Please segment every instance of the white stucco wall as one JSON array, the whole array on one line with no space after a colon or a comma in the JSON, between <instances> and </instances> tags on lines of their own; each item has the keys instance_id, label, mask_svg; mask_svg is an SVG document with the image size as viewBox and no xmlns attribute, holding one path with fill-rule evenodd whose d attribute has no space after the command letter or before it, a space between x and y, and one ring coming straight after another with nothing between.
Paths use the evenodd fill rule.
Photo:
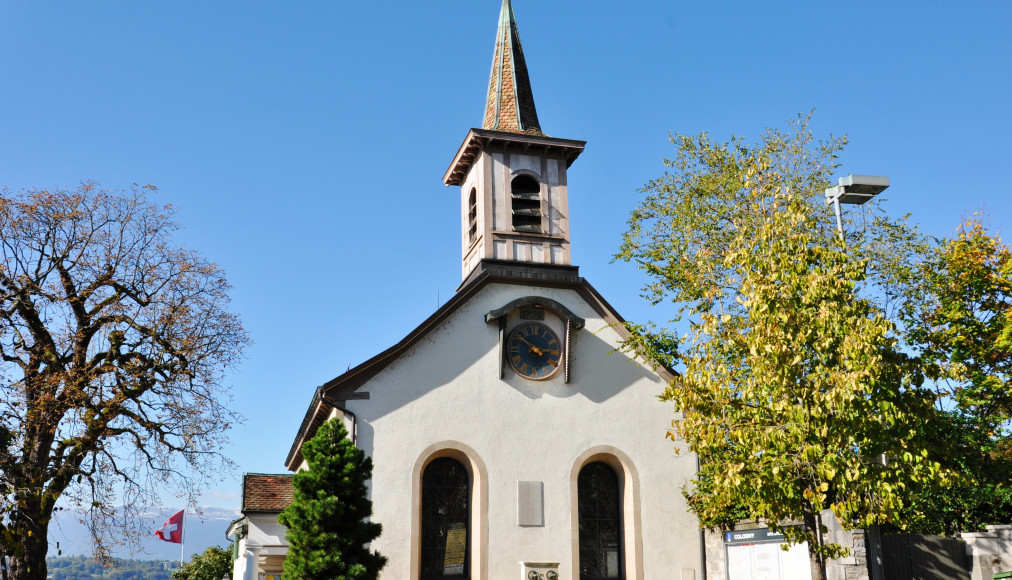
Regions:
<instances>
[{"instance_id":1,"label":"white stucco wall","mask_svg":"<svg viewBox=\"0 0 1012 580\"><path fill-rule=\"evenodd\" d=\"M680 489L694 474L695 458L686 452L678 456L665 434L673 417L671 405L657 401L665 381L621 354L611 353L620 338L575 291L490 284L399 359L358 390L368 392L370 399L348 401L347 406L358 418L358 446L373 457L374 468L371 486L375 520L383 524L383 533L373 546L390 559L381 577L388 580L412 578L412 560L417 558L418 478L423 462L439 447L461 448L479 471L473 509L480 511L472 526L472 579L521 579L521 562L559 562L560 579L574 579L576 542L574 478L581 463L600 451L623 458L624 478L633 484L625 489L627 569L633 573L626 578L701 578L700 538L694 517L688 511ZM564 383L562 369L547 381L528 381L507 370L505 379L499 379L499 325L485 322L485 314L517 298L534 294L554 299L588 321L585 328L573 334L571 348L571 383ZM517 526L517 481L544 482L544 527ZM563 337L562 323L548 314L546 321Z\"/></svg>"},{"instance_id":2,"label":"white stucco wall","mask_svg":"<svg viewBox=\"0 0 1012 580\"><path fill-rule=\"evenodd\" d=\"M240 538L238 549L238 558L234 561L232 577L236 580L256 580L264 565L270 562L267 566L269 572L279 574L282 557L287 554L288 544L285 538L286 528L277 522L277 513L254 513L246 516L244 523L246 530L246 534Z\"/></svg>"},{"instance_id":3,"label":"white stucco wall","mask_svg":"<svg viewBox=\"0 0 1012 580\"><path fill-rule=\"evenodd\" d=\"M248 516L249 526L248 531L247 542L261 546L267 547L288 546L287 542L285 538L286 528L278 522L278 514L274 513L258 514Z\"/></svg>"}]
</instances>

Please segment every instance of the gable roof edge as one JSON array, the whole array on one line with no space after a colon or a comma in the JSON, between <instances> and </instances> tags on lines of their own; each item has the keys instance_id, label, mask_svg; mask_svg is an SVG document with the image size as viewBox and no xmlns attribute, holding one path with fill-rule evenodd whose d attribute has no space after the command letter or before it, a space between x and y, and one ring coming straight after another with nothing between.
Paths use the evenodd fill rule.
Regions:
<instances>
[{"instance_id":1,"label":"gable roof edge","mask_svg":"<svg viewBox=\"0 0 1012 580\"><path fill-rule=\"evenodd\" d=\"M492 283L530 286L532 282L541 287L569 288L574 290L590 305L593 310L614 328L623 339L627 339L630 335L623 318L586 279L575 275L566 275L555 278L535 278L497 273L495 269L484 269L468 279L453 297L397 343L371 358L317 387L311 403L290 450L286 463L287 469L294 471L299 467L292 462L299 453L302 443L312 437L319 425L319 413L325 409L327 414L335 407L327 401L339 403L352 399L352 394L435 328L485 286ZM669 383L677 378L678 372L658 363L652 369L657 375ZM560 267L559 271L569 274L575 274L576 267Z\"/></svg>"}]
</instances>

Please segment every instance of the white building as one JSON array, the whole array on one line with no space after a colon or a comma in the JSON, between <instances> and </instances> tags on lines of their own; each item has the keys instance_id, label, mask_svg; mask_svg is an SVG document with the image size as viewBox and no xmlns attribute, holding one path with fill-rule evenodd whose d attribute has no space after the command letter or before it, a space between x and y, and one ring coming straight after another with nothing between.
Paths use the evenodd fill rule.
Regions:
<instances>
[{"instance_id":1,"label":"white building","mask_svg":"<svg viewBox=\"0 0 1012 580\"><path fill-rule=\"evenodd\" d=\"M238 551L232 577L236 579L249 578L256 580L279 580L288 545L285 539L286 528L278 522L278 515L292 500L293 489L290 474L251 474L244 474L241 507L242 518L232 522L226 533L229 537L235 537Z\"/></svg>"},{"instance_id":2,"label":"white building","mask_svg":"<svg viewBox=\"0 0 1012 580\"><path fill-rule=\"evenodd\" d=\"M568 170L583 150L584 142L546 136L540 128L510 0L503 0L483 127L470 130L443 177L447 186L460 186L462 282L455 296L396 345L317 388L285 464L290 471L304 467L300 447L328 417L343 417L356 445L374 459L371 489L374 517L384 528L372 547L389 558L382 579L466 578L476 580L533 578L532 571L545 579L695 579L703 577L702 535L680 492L695 472L696 458L687 452L679 454L665 435L672 419L672 406L657 399L673 375L617 352L625 334L620 317L570 263ZM278 559L250 549L255 525L250 518L237 563L235 578L281 572Z\"/></svg>"}]
</instances>

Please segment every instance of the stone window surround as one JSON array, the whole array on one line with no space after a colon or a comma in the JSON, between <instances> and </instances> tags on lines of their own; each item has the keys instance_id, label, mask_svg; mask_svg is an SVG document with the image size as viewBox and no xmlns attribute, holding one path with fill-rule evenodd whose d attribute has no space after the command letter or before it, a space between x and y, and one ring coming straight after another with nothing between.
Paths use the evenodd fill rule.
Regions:
<instances>
[{"instance_id":1,"label":"stone window surround","mask_svg":"<svg viewBox=\"0 0 1012 580\"><path fill-rule=\"evenodd\" d=\"M604 463L614 470L619 480L622 521L622 548L625 580L643 580L643 552L641 530L641 510L639 492L639 475L629 456L613 446L599 445L586 450L578 456L570 473L571 524L574 531L572 539L572 568L575 579L579 573L579 534L574 530L579 530L578 487L578 475L585 465L595 462Z\"/></svg>"},{"instance_id":2,"label":"stone window surround","mask_svg":"<svg viewBox=\"0 0 1012 580\"><path fill-rule=\"evenodd\" d=\"M410 578L415 579L420 578L421 556L421 492L422 474L426 466L435 459L446 457L454 459L463 465L468 474L471 486L471 516L469 526L470 542L469 555L471 580L488 580L488 524L487 520L488 504L488 478L487 469L475 450L462 443L454 441L443 441L429 446L421 453L416 461L411 474L412 493Z\"/></svg>"}]
</instances>

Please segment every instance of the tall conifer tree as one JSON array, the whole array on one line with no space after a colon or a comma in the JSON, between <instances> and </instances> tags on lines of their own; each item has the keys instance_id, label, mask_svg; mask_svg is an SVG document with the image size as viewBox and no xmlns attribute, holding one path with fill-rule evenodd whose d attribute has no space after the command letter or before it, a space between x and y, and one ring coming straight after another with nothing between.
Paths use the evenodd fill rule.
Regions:
<instances>
[{"instance_id":1,"label":"tall conifer tree","mask_svg":"<svg viewBox=\"0 0 1012 580\"><path fill-rule=\"evenodd\" d=\"M279 515L279 522L288 528L286 536L290 546L284 565L283 579L288 580L373 580L386 563L386 558L375 551L370 551L367 545L381 534L381 524L367 521L372 512L371 503L367 496L366 481L371 477L372 461L348 439L346 430L341 419L332 419L321 426L314 437L305 444L301 452L309 467L293 475L293 502Z\"/></svg>"}]
</instances>

